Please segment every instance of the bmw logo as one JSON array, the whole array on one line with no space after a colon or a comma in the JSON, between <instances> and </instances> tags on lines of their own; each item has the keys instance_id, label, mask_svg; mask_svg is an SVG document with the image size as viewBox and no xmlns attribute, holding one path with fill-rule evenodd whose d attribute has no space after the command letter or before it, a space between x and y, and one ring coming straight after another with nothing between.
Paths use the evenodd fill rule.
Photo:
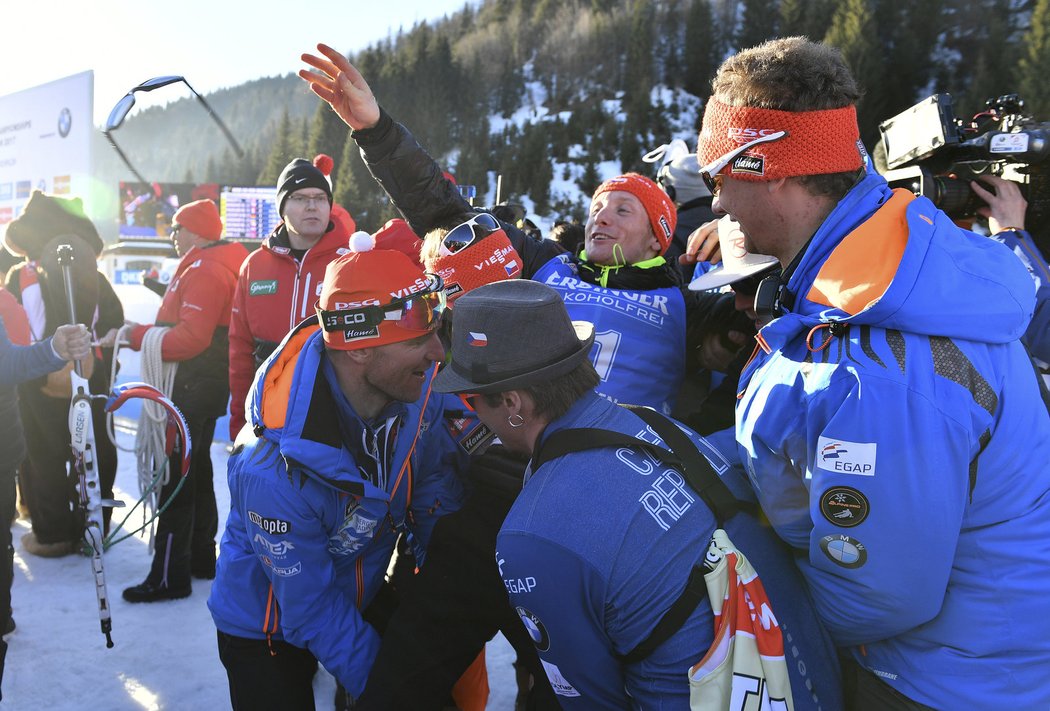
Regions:
<instances>
[{"instance_id":1,"label":"bmw logo","mask_svg":"<svg viewBox=\"0 0 1050 711\"><path fill-rule=\"evenodd\" d=\"M72 121L72 116L70 110L67 108L63 108L60 113L58 119L58 131L61 137L66 138L70 132Z\"/></svg>"},{"instance_id":2,"label":"bmw logo","mask_svg":"<svg viewBox=\"0 0 1050 711\"><path fill-rule=\"evenodd\" d=\"M516 606L516 611L519 615L530 637L534 643L538 651L542 652L548 650L550 645L550 641L549 636L542 622L535 613L521 606Z\"/></svg>"},{"instance_id":3,"label":"bmw logo","mask_svg":"<svg viewBox=\"0 0 1050 711\"><path fill-rule=\"evenodd\" d=\"M849 536L841 535L829 535L821 539L820 548L831 561L840 566L851 569L858 568L864 565L867 558L866 547L858 540Z\"/></svg>"}]
</instances>

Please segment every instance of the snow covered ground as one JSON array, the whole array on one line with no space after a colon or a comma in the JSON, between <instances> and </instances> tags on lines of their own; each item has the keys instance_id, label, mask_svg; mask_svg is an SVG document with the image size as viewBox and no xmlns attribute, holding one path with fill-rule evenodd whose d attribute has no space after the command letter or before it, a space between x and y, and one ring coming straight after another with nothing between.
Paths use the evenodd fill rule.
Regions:
<instances>
[{"instance_id":1,"label":"snow covered ground","mask_svg":"<svg viewBox=\"0 0 1050 711\"><path fill-rule=\"evenodd\" d=\"M28 521L20 519L13 524L15 563L12 603L17 629L6 638L9 646L2 686L4 708L65 710L98 709L105 711L219 709L230 707L226 676L217 655L214 628L206 604L212 581L193 580L193 594L187 599L148 604L129 604L122 599L121 590L144 580L151 561L145 536L127 539L110 549L105 558L106 579L112 610L114 648L108 650L100 630L90 560L78 555L52 560L32 556L22 549L20 537L31 529ZM511 711L516 690L512 666L514 652L500 635L488 644L487 657L491 692L487 709ZM130 506L139 498L133 451L120 451L115 497ZM226 441L216 441L211 448L221 526L229 509L229 495L225 483ZM150 302L138 299L142 287L127 287L135 291L120 294L130 318L151 323ZM314 682L317 710L333 708L334 679L321 669ZM134 435L118 430L117 443L121 449L133 449ZM120 356L125 367L120 380L133 379L134 360ZM122 520L128 509L116 509L113 521Z\"/></svg>"}]
</instances>

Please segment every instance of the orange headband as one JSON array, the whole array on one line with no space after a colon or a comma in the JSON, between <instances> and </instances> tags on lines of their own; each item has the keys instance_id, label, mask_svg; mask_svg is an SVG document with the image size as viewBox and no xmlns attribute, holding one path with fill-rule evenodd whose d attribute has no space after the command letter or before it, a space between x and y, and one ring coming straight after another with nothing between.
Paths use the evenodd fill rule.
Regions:
<instances>
[{"instance_id":1,"label":"orange headband","mask_svg":"<svg viewBox=\"0 0 1050 711\"><path fill-rule=\"evenodd\" d=\"M783 130L789 133L784 139L758 144L728 164L722 173L742 180L761 181L797 176L839 173L858 169L863 165L862 150L854 106L823 110L795 112L749 107L730 106L712 97L708 101L698 142L698 160L701 165L706 165L746 143L759 137Z\"/></svg>"}]
</instances>

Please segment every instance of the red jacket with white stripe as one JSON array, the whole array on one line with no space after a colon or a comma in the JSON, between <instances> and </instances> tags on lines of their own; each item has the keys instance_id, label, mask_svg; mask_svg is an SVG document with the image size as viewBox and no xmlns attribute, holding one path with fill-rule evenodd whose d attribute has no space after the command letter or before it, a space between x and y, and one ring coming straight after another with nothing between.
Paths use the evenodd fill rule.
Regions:
<instances>
[{"instance_id":1,"label":"red jacket with white stripe","mask_svg":"<svg viewBox=\"0 0 1050 711\"><path fill-rule=\"evenodd\" d=\"M314 307L319 296L327 264L347 249L349 234L334 220L328 232L298 262L292 255L284 222L242 264L234 296L229 335L229 379L232 398L230 408L230 437L232 442L245 422L244 402L252 383L256 369L269 355L291 329L305 318L314 314Z\"/></svg>"},{"instance_id":2,"label":"red jacket with white stripe","mask_svg":"<svg viewBox=\"0 0 1050 711\"><path fill-rule=\"evenodd\" d=\"M179 362L172 398L178 406L207 416L220 416L225 412L228 389L226 384L228 343L227 336L235 284L240 266L248 253L244 246L236 242L218 241L194 248L182 257L166 290L156 317L156 325L170 327L161 343L161 360ZM151 326L139 325L130 334L131 348L139 351L144 334Z\"/></svg>"}]
</instances>

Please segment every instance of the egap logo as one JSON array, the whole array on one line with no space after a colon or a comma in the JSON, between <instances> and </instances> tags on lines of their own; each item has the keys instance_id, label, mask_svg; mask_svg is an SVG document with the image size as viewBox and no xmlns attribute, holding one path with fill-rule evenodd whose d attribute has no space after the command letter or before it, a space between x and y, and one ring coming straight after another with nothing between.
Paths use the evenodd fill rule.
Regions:
<instances>
[{"instance_id":1,"label":"egap logo","mask_svg":"<svg viewBox=\"0 0 1050 711\"><path fill-rule=\"evenodd\" d=\"M280 519L264 517L253 511L249 510L248 513L249 520L254 524L271 535L276 534L283 534L291 531L291 524L287 521Z\"/></svg>"},{"instance_id":2,"label":"egap logo","mask_svg":"<svg viewBox=\"0 0 1050 711\"><path fill-rule=\"evenodd\" d=\"M732 173L739 173L755 175L764 175L764 156L741 155L733 160L731 169Z\"/></svg>"},{"instance_id":3,"label":"egap logo","mask_svg":"<svg viewBox=\"0 0 1050 711\"><path fill-rule=\"evenodd\" d=\"M833 439L821 436L818 440L817 447L816 466L826 471L837 473L864 476L875 476L875 471L877 448L876 443L860 443Z\"/></svg>"}]
</instances>

